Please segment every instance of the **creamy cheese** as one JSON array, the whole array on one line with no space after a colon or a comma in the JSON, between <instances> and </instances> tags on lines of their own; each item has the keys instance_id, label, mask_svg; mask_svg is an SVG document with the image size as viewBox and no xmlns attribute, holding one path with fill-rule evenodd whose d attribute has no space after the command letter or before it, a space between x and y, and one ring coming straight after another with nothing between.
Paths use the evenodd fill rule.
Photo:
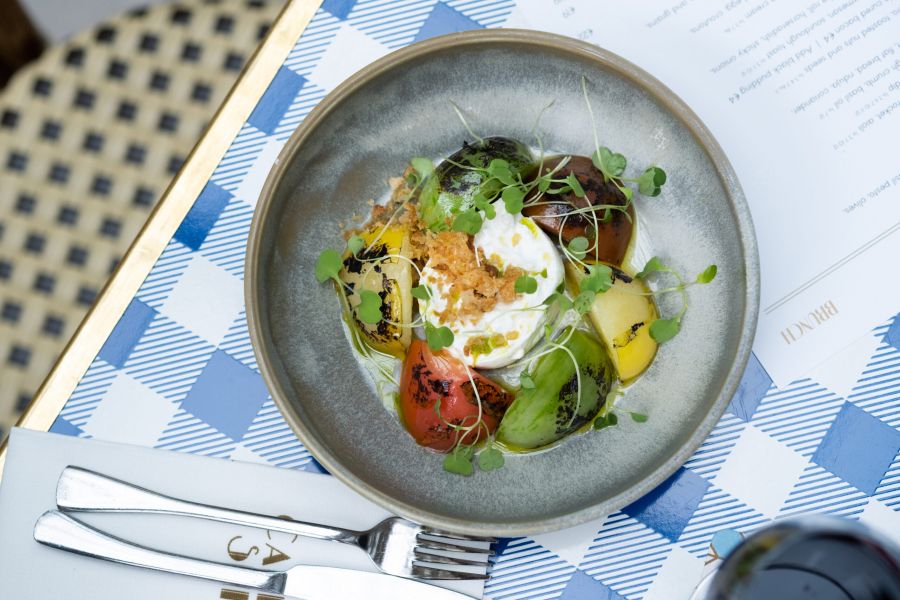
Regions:
<instances>
[{"instance_id":1,"label":"creamy cheese","mask_svg":"<svg viewBox=\"0 0 900 600\"><path fill-rule=\"evenodd\" d=\"M564 268L561 258L553 243L529 217L507 213L503 201L494 202L497 217L485 221L480 231L474 237L474 244L495 266L504 269L514 266L523 270L537 281L537 290L530 294L518 294L512 302L499 304L477 318L469 317L442 322L437 316L447 308L451 284L427 262L422 271L421 283L430 287L433 296L430 302L420 301L420 309L428 322L437 327L446 326L454 332L454 343L447 349L470 366L489 369L502 367L522 358L542 335L542 328L547 318L547 308L543 303L564 280ZM466 356L464 352L465 345L474 340L477 351ZM500 343L491 343L492 338Z\"/></svg>"}]
</instances>

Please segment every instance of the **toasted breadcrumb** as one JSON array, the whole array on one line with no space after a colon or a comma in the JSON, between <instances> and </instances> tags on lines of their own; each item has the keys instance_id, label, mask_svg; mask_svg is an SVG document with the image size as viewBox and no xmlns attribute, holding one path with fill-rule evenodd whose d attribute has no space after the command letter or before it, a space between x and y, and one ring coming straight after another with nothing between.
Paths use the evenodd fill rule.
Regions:
<instances>
[{"instance_id":1,"label":"toasted breadcrumb","mask_svg":"<svg viewBox=\"0 0 900 600\"><path fill-rule=\"evenodd\" d=\"M420 219L414 199L416 190L409 183L412 169L408 167L401 177L390 178L388 182L392 191L390 200L384 205L368 202L372 207L369 220L357 231L370 230L386 226L389 221L405 228L409 234L409 258L421 264L430 260L432 268L452 283L449 291L450 297L456 299L438 317L445 322L455 319L470 317L474 319L494 308L499 304L513 301L516 297L515 282L519 277L525 274L523 270L513 266L507 268L481 253L476 257L471 235L461 232L447 231L436 233L428 229ZM354 215L353 220L359 221L358 215ZM354 232L347 232L346 238Z\"/></svg>"},{"instance_id":2,"label":"toasted breadcrumb","mask_svg":"<svg viewBox=\"0 0 900 600\"><path fill-rule=\"evenodd\" d=\"M444 231L430 239L428 245L428 254L432 269L441 274L450 283L449 296L457 301L449 303L447 308L437 316L445 322L458 318L477 317L493 309L500 303L508 303L516 298L515 283L518 278L525 274L523 270L514 266L501 270L480 253L480 260L476 259L470 236L462 232Z\"/></svg>"}]
</instances>

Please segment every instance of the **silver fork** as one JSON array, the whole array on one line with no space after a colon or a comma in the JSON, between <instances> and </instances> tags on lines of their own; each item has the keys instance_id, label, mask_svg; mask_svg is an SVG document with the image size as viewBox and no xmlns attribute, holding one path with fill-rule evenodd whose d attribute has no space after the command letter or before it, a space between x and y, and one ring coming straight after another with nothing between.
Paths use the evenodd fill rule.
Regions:
<instances>
[{"instance_id":1,"label":"silver fork","mask_svg":"<svg viewBox=\"0 0 900 600\"><path fill-rule=\"evenodd\" d=\"M269 593L277 594L287 600L329 600L351 598L364 598L368 600L396 600L400 598L410 598L434 600L471 600L470 596L421 581L384 574L330 567L297 565L284 571L264 571L253 568L213 562L155 550L114 537L78 521L58 511L48 511L36 521L33 534L36 541L50 547L102 560L154 570L189 576L253 589L259 592L256 597L274 599Z\"/></svg>"},{"instance_id":2,"label":"silver fork","mask_svg":"<svg viewBox=\"0 0 900 600\"><path fill-rule=\"evenodd\" d=\"M82 468L70 466L63 470L57 485L57 507L64 511L146 513L187 516L287 533L300 536L341 542L361 548L382 572L401 577L436 580L486 580L489 574L452 569L451 567L474 567L487 568L493 551L483 545L497 540L462 535L429 528L398 517L387 518L367 531L357 531L236 510L188 501L160 494L135 485ZM481 546L458 543L462 541L482 543ZM427 563L449 565L445 568L433 567ZM469 556L453 556L462 552ZM483 555L480 559L471 555Z\"/></svg>"}]
</instances>

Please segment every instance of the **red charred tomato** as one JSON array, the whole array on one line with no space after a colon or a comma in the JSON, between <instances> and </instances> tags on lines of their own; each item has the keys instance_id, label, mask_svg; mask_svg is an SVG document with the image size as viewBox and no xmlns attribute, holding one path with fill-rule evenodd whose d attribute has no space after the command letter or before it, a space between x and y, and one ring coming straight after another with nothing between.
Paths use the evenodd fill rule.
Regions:
<instances>
[{"instance_id":1,"label":"red charred tomato","mask_svg":"<svg viewBox=\"0 0 900 600\"><path fill-rule=\"evenodd\" d=\"M460 433L449 425L470 426L477 422L479 412L478 397L481 402L481 419L488 432L493 432L513 398L512 394L473 369L469 369L478 393L476 398L465 364L444 352L433 353L423 340L413 340L404 363L400 387L399 409L401 421L418 444L443 452L451 450L457 443ZM483 440L485 433L484 426L467 434L464 443L476 443L479 429ZM440 418L435 409L435 404L439 400Z\"/></svg>"}]
</instances>

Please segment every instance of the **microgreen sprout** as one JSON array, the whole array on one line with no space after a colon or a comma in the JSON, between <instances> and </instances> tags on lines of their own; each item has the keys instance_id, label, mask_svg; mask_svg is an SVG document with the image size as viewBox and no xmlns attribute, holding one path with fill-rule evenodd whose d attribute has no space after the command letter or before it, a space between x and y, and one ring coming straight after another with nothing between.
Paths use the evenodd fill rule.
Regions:
<instances>
[{"instance_id":1,"label":"microgreen sprout","mask_svg":"<svg viewBox=\"0 0 900 600\"><path fill-rule=\"evenodd\" d=\"M356 235L352 235L347 241L347 247L350 252L355 256L359 254L365 247L365 243L364 239Z\"/></svg>"},{"instance_id":2,"label":"microgreen sprout","mask_svg":"<svg viewBox=\"0 0 900 600\"><path fill-rule=\"evenodd\" d=\"M581 82L584 99L590 118L594 134L595 150L591 157L593 165L601 172L606 180L613 183L626 199L625 210L633 199L633 189L624 183L636 183L639 193L646 196L654 197L660 195L662 186L666 183L666 173L658 166L650 166L637 178L624 177L624 173L628 163L624 155L613 151L599 143L599 136L595 117L587 89L587 78L582 75ZM609 212L604 217L604 221L609 220Z\"/></svg>"},{"instance_id":3,"label":"microgreen sprout","mask_svg":"<svg viewBox=\"0 0 900 600\"><path fill-rule=\"evenodd\" d=\"M587 266L588 274L580 283L580 290L584 291L587 290L596 293L602 293L608 290L613 285L612 274L612 270L609 266L601 264L596 264Z\"/></svg>"},{"instance_id":4,"label":"microgreen sprout","mask_svg":"<svg viewBox=\"0 0 900 600\"><path fill-rule=\"evenodd\" d=\"M604 428L617 425L618 421L616 413L610 412L600 416L594 421L593 428L596 430L604 429Z\"/></svg>"},{"instance_id":5,"label":"microgreen sprout","mask_svg":"<svg viewBox=\"0 0 900 600\"><path fill-rule=\"evenodd\" d=\"M469 125L460 108L456 103L451 100L447 100L460 120L467 132L475 139L480 143L484 142L483 138L475 133Z\"/></svg>"},{"instance_id":6,"label":"microgreen sprout","mask_svg":"<svg viewBox=\"0 0 900 600\"><path fill-rule=\"evenodd\" d=\"M494 444L494 440L490 435L488 427L483 418L483 409L481 397L471 371L467 365L463 362L478 408L478 413L465 418L459 424L448 422L440 413L440 398L435 403L434 410L443 425L456 431L456 442L453 448L444 458L443 467L445 471L465 476L471 476L474 472L473 458L484 432L487 439L486 447L479 452L476 461L481 470L488 471L499 469L506 463L502 452ZM475 417L471 424L466 425L466 420L470 417ZM474 439L469 439L473 430L475 434Z\"/></svg>"},{"instance_id":7,"label":"microgreen sprout","mask_svg":"<svg viewBox=\"0 0 900 600\"><path fill-rule=\"evenodd\" d=\"M425 285L419 285L411 289L411 294L414 298L425 301L430 300L432 296L432 293L429 287Z\"/></svg>"},{"instance_id":8,"label":"microgreen sprout","mask_svg":"<svg viewBox=\"0 0 900 600\"><path fill-rule=\"evenodd\" d=\"M660 194L662 186L666 181L667 177L665 172L659 167L652 166L645 170L638 179L638 191L643 195L654 197Z\"/></svg>"},{"instance_id":9,"label":"microgreen sprout","mask_svg":"<svg viewBox=\"0 0 900 600\"><path fill-rule=\"evenodd\" d=\"M614 386L607 395L603 408L593 422L593 429L599 430L618 425L619 419L618 413L624 413L630 416L631 420L637 423L643 423L647 422L649 418L647 414L618 407L617 402L624 394L623 390L617 386Z\"/></svg>"},{"instance_id":10,"label":"microgreen sprout","mask_svg":"<svg viewBox=\"0 0 900 600\"><path fill-rule=\"evenodd\" d=\"M452 231L463 232L472 235L478 234L483 224L483 220L479 212L473 209L469 209L459 213L455 218L451 227Z\"/></svg>"},{"instance_id":11,"label":"microgreen sprout","mask_svg":"<svg viewBox=\"0 0 900 600\"><path fill-rule=\"evenodd\" d=\"M702 284L706 284L711 282L715 277L717 273L717 267L714 263L708 267L695 278L695 283Z\"/></svg>"},{"instance_id":12,"label":"microgreen sprout","mask_svg":"<svg viewBox=\"0 0 900 600\"><path fill-rule=\"evenodd\" d=\"M527 275L521 275L515 282L514 287L516 294L531 294L536 292L538 287L537 281L534 277Z\"/></svg>"},{"instance_id":13,"label":"microgreen sprout","mask_svg":"<svg viewBox=\"0 0 900 600\"><path fill-rule=\"evenodd\" d=\"M657 296L670 293L679 293L682 298L682 307L678 314L672 317L655 319L649 326L649 333L656 342L663 343L672 339L680 332L681 322L688 308L688 301L687 288L696 284L704 285L713 281L717 273L717 268L715 264L710 265L695 277L694 281L686 282L679 273L664 264L659 258L655 256L648 260L643 269L637 274L637 278L644 280L653 275L660 276L666 273L676 280L677 284L673 286L656 290L648 293Z\"/></svg>"},{"instance_id":14,"label":"microgreen sprout","mask_svg":"<svg viewBox=\"0 0 900 600\"><path fill-rule=\"evenodd\" d=\"M320 283L323 283L329 279L337 280L338 284L342 285L338 277L340 271L342 267L343 263L340 253L332 249L324 249L319 256L315 268L315 276Z\"/></svg>"},{"instance_id":15,"label":"microgreen sprout","mask_svg":"<svg viewBox=\"0 0 900 600\"><path fill-rule=\"evenodd\" d=\"M501 196L507 212L514 215L520 213L524 207L524 202L525 192L521 187L516 186L504 188Z\"/></svg>"},{"instance_id":16,"label":"microgreen sprout","mask_svg":"<svg viewBox=\"0 0 900 600\"><path fill-rule=\"evenodd\" d=\"M430 323L426 322L424 326L427 344L432 351L438 351L453 344L454 339L454 335L451 329L446 326L436 327Z\"/></svg>"},{"instance_id":17,"label":"microgreen sprout","mask_svg":"<svg viewBox=\"0 0 900 600\"><path fill-rule=\"evenodd\" d=\"M503 453L490 442L487 448L484 449L478 454L477 461L479 468L484 471L492 471L503 467L505 463L505 459Z\"/></svg>"},{"instance_id":18,"label":"microgreen sprout","mask_svg":"<svg viewBox=\"0 0 900 600\"><path fill-rule=\"evenodd\" d=\"M415 157L410 160L410 165L416 178L416 179L413 183L414 186L419 186L428 177L434 172L434 165L431 159L422 157Z\"/></svg>"},{"instance_id":19,"label":"microgreen sprout","mask_svg":"<svg viewBox=\"0 0 900 600\"><path fill-rule=\"evenodd\" d=\"M576 297L573 302L573 307L578 314L583 315L588 313L592 306L596 296L596 292L589 290L582 290Z\"/></svg>"},{"instance_id":20,"label":"microgreen sprout","mask_svg":"<svg viewBox=\"0 0 900 600\"><path fill-rule=\"evenodd\" d=\"M375 325L381 321L382 317L382 298L376 293L369 290L362 290L360 293L360 303L357 307L356 311L359 319L363 322L368 324Z\"/></svg>"},{"instance_id":21,"label":"microgreen sprout","mask_svg":"<svg viewBox=\"0 0 900 600\"><path fill-rule=\"evenodd\" d=\"M473 474L474 468L472 461L474 454L474 447L470 445L457 444L451 452L446 455L443 464L444 471L465 476L469 476Z\"/></svg>"},{"instance_id":22,"label":"microgreen sprout","mask_svg":"<svg viewBox=\"0 0 900 600\"><path fill-rule=\"evenodd\" d=\"M574 173L570 172L567 176L565 180L573 193L576 197L581 198L585 197L586 193Z\"/></svg>"},{"instance_id":23,"label":"microgreen sprout","mask_svg":"<svg viewBox=\"0 0 900 600\"><path fill-rule=\"evenodd\" d=\"M576 258L581 259L585 256L589 246L589 242L587 238L582 236L578 236L569 241L567 247L568 251L573 254Z\"/></svg>"}]
</instances>

